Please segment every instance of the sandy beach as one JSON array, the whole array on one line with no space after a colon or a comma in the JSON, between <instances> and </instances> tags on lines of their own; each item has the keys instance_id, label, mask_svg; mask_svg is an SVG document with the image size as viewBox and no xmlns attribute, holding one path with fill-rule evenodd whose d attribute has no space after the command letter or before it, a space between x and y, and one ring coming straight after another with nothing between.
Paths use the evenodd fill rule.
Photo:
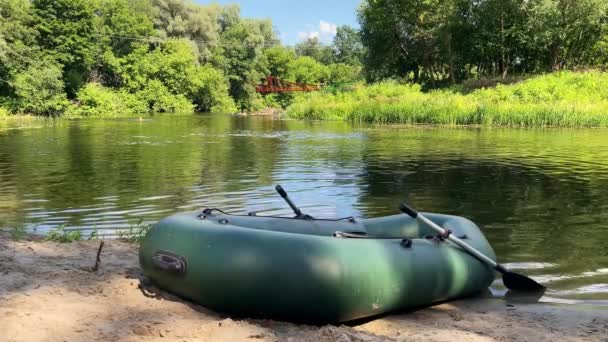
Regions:
<instances>
[{"instance_id":1,"label":"sandy beach","mask_svg":"<svg viewBox=\"0 0 608 342\"><path fill-rule=\"evenodd\" d=\"M237 319L222 315L158 290L149 284L142 275L138 265L136 245L119 241L105 241L101 254L99 268L92 271L100 241L85 241L63 244L33 241L32 237L19 242L13 241L6 230L0 233L0 341L154 341L158 340L201 341L489 341L608 341L608 309L588 306L533 304L507 304L503 299L473 298L446 303L428 308L386 316L356 324L336 326L309 326L269 320L249 319Z\"/></svg>"}]
</instances>

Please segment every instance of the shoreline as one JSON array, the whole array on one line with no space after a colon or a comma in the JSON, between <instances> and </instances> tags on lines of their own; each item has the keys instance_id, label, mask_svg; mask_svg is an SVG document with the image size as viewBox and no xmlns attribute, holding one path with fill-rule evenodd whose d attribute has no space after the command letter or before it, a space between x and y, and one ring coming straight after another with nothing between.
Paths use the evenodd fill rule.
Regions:
<instances>
[{"instance_id":1,"label":"shoreline","mask_svg":"<svg viewBox=\"0 0 608 342\"><path fill-rule=\"evenodd\" d=\"M142 275L138 265L136 245L116 240L105 240L98 271L92 272L100 241L81 241L63 244L31 241L33 237L17 242L12 240L9 231L0 231L0 328L7 341L47 340L92 341L118 340L127 341L185 340L190 341L386 341L491 341L518 340L605 341L608 330L608 309L583 305L543 304L508 304L501 299L479 297L454 301L409 312L397 313L347 325L312 326L262 319L239 319L220 314L157 289L150 285Z\"/></svg>"},{"instance_id":2,"label":"shoreline","mask_svg":"<svg viewBox=\"0 0 608 342\"><path fill-rule=\"evenodd\" d=\"M289 115L286 109L278 109L270 107L262 110L250 112L240 112L224 115L238 117L247 117L268 118L284 120L293 120L303 122L342 122L354 125L368 125L372 127L407 128L438 128L461 129L499 129L532 130L536 129L547 130L603 130L608 129L608 126L601 125L587 126L537 125L495 124L469 123L471 124L455 123L402 122L364 121L359 121L347 120L343 118L306 118ZM0 116L0 129L7 128L2 126L9 124L16 125L10 129L17 129L26 128L32 125L56 120L60 122L64 121L68 122L82 120L98 120L137 119L144 121L159 115L167 116L180 115L184 115L187 113L151 113L149 114L134 114L111 116L79 116L65 117L61 116L53 117L39 116L26 114L26 115L19 114L6 116ZM204 115L215 114L206 112L202 113L192 112L187 115Z\"/></svg>"}]
</instances>

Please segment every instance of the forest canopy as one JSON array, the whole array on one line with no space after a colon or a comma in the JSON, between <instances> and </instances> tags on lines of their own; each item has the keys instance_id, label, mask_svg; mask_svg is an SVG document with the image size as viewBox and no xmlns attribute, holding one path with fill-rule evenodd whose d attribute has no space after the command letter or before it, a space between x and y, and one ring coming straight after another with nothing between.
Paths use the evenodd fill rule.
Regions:
<instances>
[{"instance_id":1,"label":"forest canopy","mask_svg":"<svg viewBox=\"0 0 608 342\"><path fill-rule=\"evenodd\" d=\"M260 109L280 99L265 99L255 92L255 85L270 74L292 81L312 83L331 83L332 74L341 82L353 82L361 77L358 56L338 41L338 49L313 39L292 47L282 46L271 21L243 18L237 5L200 5L184 0L0 0L0 106L12 112L42 115L102 115L119 111L137 113L191 111L231 111ZM351 34L352 29L340 28L341 32Z\"/></svg>"},{"instance_id":2,"label":"forest canopy","mask_svg":"<svg viewBox=\"0 0 608 342\"><path fill-rule=\"evenodd\" d=\"M269 74L293 82L325 84L330 91L340 91L359 81L375 82L389 79L423 84L424 89L435 88L477 78L523 74L528 75L566 69L603 68L608 61L608 0L363 0L357 11L360 27L339 26L332 42L323 43L314 37L292 46L282 46L271 20L243 18L237 5L198 4L185 0L0 0L0 113L23 113L52 116L113 115L117 113L134 113L196 111L232 112L257 110L270 106L286 106L294 100L289 94L263 96L255 92L255 86Z\"/></svg>"},{"instance_id":3,"label":"forest canopy","mask_svg":"<svg viewBox=\"0 0 608 342\"><path fill-rule=\"evenodd\" d=\"M390 77L406 77L418 82L456 82L479 76L505 76L509 74L532 74L584 67L605 66L608 55L608 0L370 0L362 2L358 13L363 44L368 50L365 61L365 69L368 80L377 80Z\"/></svg>"}]
</instances>

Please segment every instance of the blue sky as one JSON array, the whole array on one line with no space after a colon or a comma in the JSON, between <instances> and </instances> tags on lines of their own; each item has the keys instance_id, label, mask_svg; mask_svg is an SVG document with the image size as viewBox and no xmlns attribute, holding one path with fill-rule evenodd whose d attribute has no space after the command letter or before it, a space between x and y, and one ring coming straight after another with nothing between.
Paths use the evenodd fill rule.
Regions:
<instances>
[{"instance_id":1,"label":"blue sky","mask_svg":"<svg viewBox=\"0 0 608 342\"><path fill-rule=\"evenodd\" d=\"M361 0L302 0L298 1L290 0L219 0L218 3L222 4L235 3L240 5L242 16L254 18L271 18L274 25L279 32L281 40L286 44L294 44L308 37L318 36L323 42L329 42L335 34L335 26L344 25L358 26L355 12ZM196 0L197 3L205 4L213 1Z\"/></svg>"}]
</instances>

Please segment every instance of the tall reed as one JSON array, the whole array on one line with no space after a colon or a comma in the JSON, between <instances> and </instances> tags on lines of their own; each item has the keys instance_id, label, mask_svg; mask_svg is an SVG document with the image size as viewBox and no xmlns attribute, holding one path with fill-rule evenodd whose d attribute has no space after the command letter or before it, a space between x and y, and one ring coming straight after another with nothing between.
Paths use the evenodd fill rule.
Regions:
<instances>
[{"instance_id":1,"label":"tall reed","mask_svg":"<svg viewBox=\"0 0 608 342\"><path fill-rule=\"evenodd\" d=\"M493 88L481 89L468 94L463 94L453 90L437 90L425 93L416 84L402 84L392 81L356 86L352 91L333 93L311 93L298 96L287 109L287 115L294 118L320 120L347 120L356 122L423 124L462 125L533 126L552 126L573 127L596 126L608 127L608 73L592 71L583 73L569 72L561 72L534 77L519 83L510 85L499 85Z\"/></svg>"}]
</instances>

